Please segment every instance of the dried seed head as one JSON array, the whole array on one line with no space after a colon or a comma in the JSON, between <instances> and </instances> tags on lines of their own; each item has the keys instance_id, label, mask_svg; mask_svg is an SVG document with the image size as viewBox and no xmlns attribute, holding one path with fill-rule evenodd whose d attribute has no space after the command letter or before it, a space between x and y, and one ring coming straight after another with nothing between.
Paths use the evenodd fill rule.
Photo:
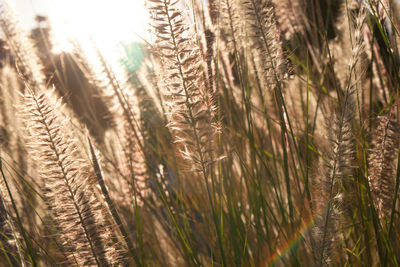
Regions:
<instances>
[{"instance_id":1,"label":"dried seed head","mask_svg":"<svg viewBox=\"0 0 400 267\"><path fill-rule=\"evenodd\" d=\"M400 126L397 122L390 119L386 116L380 116L378 119L378 126L373 136L373 147L369 159L368 177L373 199L376 207L381 218L385 218L390 214L393 198L394 197L396 161L398 153L399 137Z\"/></svg>"},{"instance_id":2,"label":"dried seed head","mask_svg":"<svg viewBox=\"0 0 400 267\"><path fill-rule=\"evenodd\" d=\"M94 265L105 266L121 263L122 258L116 246L112 241L112 226L105 220L102 205L95 196L93 189L93 175L89 165L80 155L77 143L70 133L67 128L63 127L64 123L58 113L59 101L57 101L48 94L32 92L29 87L24 97L25 102L24 113L30 134L30 151L40 165L40 173L44 182L44 192L46 200L61 231L61 237L66 248L69 252L69 259L81 266Z\"/></svg>"}]
</instances>

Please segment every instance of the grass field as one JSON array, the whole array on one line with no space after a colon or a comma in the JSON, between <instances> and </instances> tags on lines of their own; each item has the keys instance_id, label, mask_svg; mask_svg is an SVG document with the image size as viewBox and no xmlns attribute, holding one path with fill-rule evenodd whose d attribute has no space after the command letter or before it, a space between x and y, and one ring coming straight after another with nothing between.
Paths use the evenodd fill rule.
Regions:
<instances>
[{"instance_id":1,"label":"grass field","mask_svg":"<svg viewBox=\"0 0 400 267\"><path fill-rule=\"evenodd\" d=\"M400 211L399 196L400 178L399 153L400 121L399 99L400 78L399 3L389 0L146 0L144 12L149 16L148 37L127 39L117 45L120 50L105 50L104 43L122 34L116 21L128 21L110 15L101 23L84 24L76 17L75 36L52 26L51 14L37 17L37 28L29 32L23 29L14 10L6 0L0 0L0 25L3 39L0 47L0 266L391 266L400 266ZM73 7L90 20L96 12L96 6ZM68 42L68 50L58 42L60 35ZM74 9L63 11L74 20Z\"/></svg>"}]
</instances>

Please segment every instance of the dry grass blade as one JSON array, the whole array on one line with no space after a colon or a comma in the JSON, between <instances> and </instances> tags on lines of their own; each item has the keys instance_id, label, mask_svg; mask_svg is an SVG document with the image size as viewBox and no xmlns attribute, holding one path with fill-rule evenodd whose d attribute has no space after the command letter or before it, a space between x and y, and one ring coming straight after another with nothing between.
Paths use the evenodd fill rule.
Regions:
<instances>
[{"instance_id":1,"label":"dry grass blade","mask_svg":"<svg viewBox=\"0 0 400 267\"><path fill-rule=\"evenodd\" d=\"M0 252L0 259L6 262L10 265L16 265L21 264L22 267L26 267L23 255L21 251L21 245L19 239L21 235L20 234L15 227L14 223L6 208L5 202L3 196L4 192L0 192Z\"/></svg>"},{"instance_id":2,"label":"dry grass blade","mask_svg":"<svg viewBox=\"0 0 400 267\"><path fill-rule=\"evenodd\" d=\"M129 252L133 257L137 264L140 265L138 257L129 236L127 231L122 223L122 221L117 211L113 202L110 197L106 186L104 180L103 175L97 155L94 147L90 138L88 138L91 157L93 166L98 184L99 184L103 195L107 204L109 210L115 222L118 226L128 248L129 248Z\"/></svg>"}]
</instances>

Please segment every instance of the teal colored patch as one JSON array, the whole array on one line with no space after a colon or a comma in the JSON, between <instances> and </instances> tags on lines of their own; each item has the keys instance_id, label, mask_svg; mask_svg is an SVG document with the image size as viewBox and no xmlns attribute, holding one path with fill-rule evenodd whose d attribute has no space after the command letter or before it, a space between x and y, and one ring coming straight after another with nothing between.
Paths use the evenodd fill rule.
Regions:
<instances>
[{"instance_id":1,"label":"teal colored patch","mask_svg":"<svg viewBox=\"0 0 400 267\"><path fill-rule=\"evenodd\" d=\"M145 57L144 51L142 45L142 44L135 42L136 43L122 44L122 45L125 52L125 57L120 60L121 62L129 73L133 73L137 71L139 68Z\"/></svg>"}]
</instances>

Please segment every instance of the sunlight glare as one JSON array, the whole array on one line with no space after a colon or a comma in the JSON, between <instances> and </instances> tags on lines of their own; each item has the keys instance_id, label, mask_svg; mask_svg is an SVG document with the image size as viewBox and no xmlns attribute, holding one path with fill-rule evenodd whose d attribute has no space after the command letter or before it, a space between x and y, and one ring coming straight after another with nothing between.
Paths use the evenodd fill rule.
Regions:
<instances>
[{"instance_id":1,"label":"sunlight glare","mask_svg":"<svg viewBox=\"0 0 400 267\"><path fill-rule=\"evenodd\" d=\"M70 43L72 39L77 40L82 46L86 46L93 40L106 57L116 52L117 44L123 42L127 43L140 40L141 38L146 39L146 31L148 23L147 18L147 12L144 5L144 0L115 0L111 1L103 0L71 0L67 1L61 0L55 0L50 8L50 20L53 26L53 35L55 39L56 50L60 51L69 51L73 48Z\"/></svg>"}]
</instances>

